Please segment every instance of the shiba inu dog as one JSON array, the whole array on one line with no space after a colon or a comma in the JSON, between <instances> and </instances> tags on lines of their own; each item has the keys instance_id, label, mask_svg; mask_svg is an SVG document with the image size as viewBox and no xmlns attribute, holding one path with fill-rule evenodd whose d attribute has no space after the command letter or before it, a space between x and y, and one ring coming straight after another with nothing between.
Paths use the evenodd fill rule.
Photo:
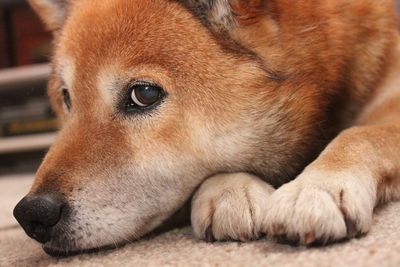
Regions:
<instances>
[{"instance_id":1,"label":"shiba inu dog","mask_svg":"<svg viewBox=\"0 0 400 267\"><path fill-rule=\"evenodd\" d=\"M366 234L370 228L374 209L378 204L397 199L400 194L400 51L394 1L356 0L321 1L261 0L70 0L29 0L55 37L53 70L48 89L52 104L62 123L58 138L43 161L30 192L15 208L14 214L28 235L43 244L49 254L69 254L134 240L150 232L172 218L187 203L191 203L191 221L195 236L208 241L231 240L247 241L267 236L305 245L329 243Z\"/></svg>"}]
</instances>

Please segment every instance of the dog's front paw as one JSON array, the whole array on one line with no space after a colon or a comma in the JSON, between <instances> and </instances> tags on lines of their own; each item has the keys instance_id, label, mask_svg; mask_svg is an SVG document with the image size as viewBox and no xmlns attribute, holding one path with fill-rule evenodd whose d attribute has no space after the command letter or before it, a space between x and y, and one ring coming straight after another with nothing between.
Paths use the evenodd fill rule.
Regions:
<instances>
[{"instance_id":1,"label":"dog's front paw","mask_svg":"<svg viewBox=\"0 0 400 267\"><path fill-rule=\"evenodd\" d=\"M268 198L274 190L271 186L254 176L244 173L236 173L234 174L223 174L214 176L205 181L195 195L192 204L192 213L191 217L193 229L196 236L201 239L211 242L215 240L236 240L245 241L260 238L262 222L265 216L265 210Z\"/></svg>"},{"instance_id":2,"label":"dog's front paw","mask_svg":"<svg viewBox=\"0 0 400 267\"><path fill-rule=\"evenodd\" d=\"M372 220L373 209L375 200L373 190L373 185L369 185L362 181L363 176L359 178L351 177L352 174L337 174L318 172L319 173L304 173L295 180L281 187L270 197L264 224L264 232L278 240L308 245L317 244L324 244L356 236L365 233L369 230Z\"/></svg>"}]
</instances>

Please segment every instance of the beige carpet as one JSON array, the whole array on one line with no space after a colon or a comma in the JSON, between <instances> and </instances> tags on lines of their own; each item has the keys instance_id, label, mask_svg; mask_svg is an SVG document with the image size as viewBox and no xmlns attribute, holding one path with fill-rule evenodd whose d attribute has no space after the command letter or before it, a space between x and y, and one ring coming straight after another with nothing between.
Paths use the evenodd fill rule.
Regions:
<instances>
[{"instance_id":1,"label":"beige carpet","mask_svg":"<svg viewBox=\"0 0 400 267\"><path fill-rule=\"evenodd\" d=\"M133 243L119 249L92 254L60 259L51 258L45 254L37 243L29 239L17 225L12 216L12 209L16 202L27 192L31 179L27 177L0 178L0 266L119 266L281 266L305 266L309 267L340 266L363 267L375 266L382 267L400 267L400 203L394 203L378 210L374 220L373 228L367 236L359 239L323 248L306 248L281 245L265 240L243 244L232 242L208 244L194 239L189 228L173 231L148 240Z\"/></svg>"}]
</instances>

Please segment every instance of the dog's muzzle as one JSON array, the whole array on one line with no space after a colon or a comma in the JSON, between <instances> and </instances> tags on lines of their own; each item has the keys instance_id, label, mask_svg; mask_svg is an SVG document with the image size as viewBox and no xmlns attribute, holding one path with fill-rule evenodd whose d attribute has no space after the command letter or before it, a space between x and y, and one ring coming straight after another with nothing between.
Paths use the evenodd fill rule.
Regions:
<instances>
[{"instance_id":1,"label":"dog's muzzle","mask_svg":"<svg viewBox=\"0 0 400 267\"><path fill-rule=\"evenodd\" d=\"M13 212L14 216L25 231L27 235L41 243L47 242L51 240L52 229L60 220L64 207L65 209L66 203L61 195L54 193L44 193L46 194L30 195L23 198L16 206Z\"/></svg>"}]
</instances>

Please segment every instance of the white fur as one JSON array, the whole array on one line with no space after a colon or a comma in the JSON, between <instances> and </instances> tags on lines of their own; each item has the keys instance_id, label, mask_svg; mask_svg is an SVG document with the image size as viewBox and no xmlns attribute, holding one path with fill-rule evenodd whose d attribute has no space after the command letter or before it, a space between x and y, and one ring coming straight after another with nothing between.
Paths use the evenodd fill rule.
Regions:
<instances>
[{"instance_id":1,"label":"white fur","mask_svg":"<svg viewBox=\"0 0 400 267\"><path fill-rule=\"evenodd\" d=\"M258 238L261 233L262 223L265 217L265 208L267 204L268 197L274 190L272 187L254 176L246 173L236 173L232 174L222 174L214 176L205 181L197 192L193 199L191 220L195 235L199 238L205 239L207 234L206 231L210 226L213 237L217 240L226 240L231 239L244 241Z\"/></svg>"},{"instance_id":2,"label":"white fur","mask_svg":"<svg viewBox=\"0 0 400 267\"><path fill-rule=\"evenodd\" d=\"M213 237L217 240L239 240L243 241L257 238L263 233L267 233L272 236L284 236L292 240L297 240L302 244L308 244L318 240L324 242L338 240L360 233L367 233L371 226L373 210L376 199L376 194L371 175L359 171L339 172L313 171L306 171L295 180L283 186L274 192L273 188L256 177L245 173L227 174L213 176L203 183L193 199L191 220L195 235L202 239L207 239L207 229L211 227ZM346 220L353 223L354 229L347 229Z\"/></svg>"},{"instance_id":3,"label":"white fur","mask_svg":"<svg viewBox=\"0 0 400 267\"><path fill-rule=\"evenodd\" d=\"M372 176L369 172L351 171L342 172L310 171L306 170L295 180L279 188L271 197L268 204L264 224L264 228L267 233L274 236L284 235L290 239L294 239L299 238L300 243L307 244L319 240L323 242L343 239L349 235L360 233L366 233L371 226L373 210L376 199L376 194ZM356 233L348 233L346 226L345 215L347 220L351 220L354 224Z\"/></svg>"}]
</instances>

